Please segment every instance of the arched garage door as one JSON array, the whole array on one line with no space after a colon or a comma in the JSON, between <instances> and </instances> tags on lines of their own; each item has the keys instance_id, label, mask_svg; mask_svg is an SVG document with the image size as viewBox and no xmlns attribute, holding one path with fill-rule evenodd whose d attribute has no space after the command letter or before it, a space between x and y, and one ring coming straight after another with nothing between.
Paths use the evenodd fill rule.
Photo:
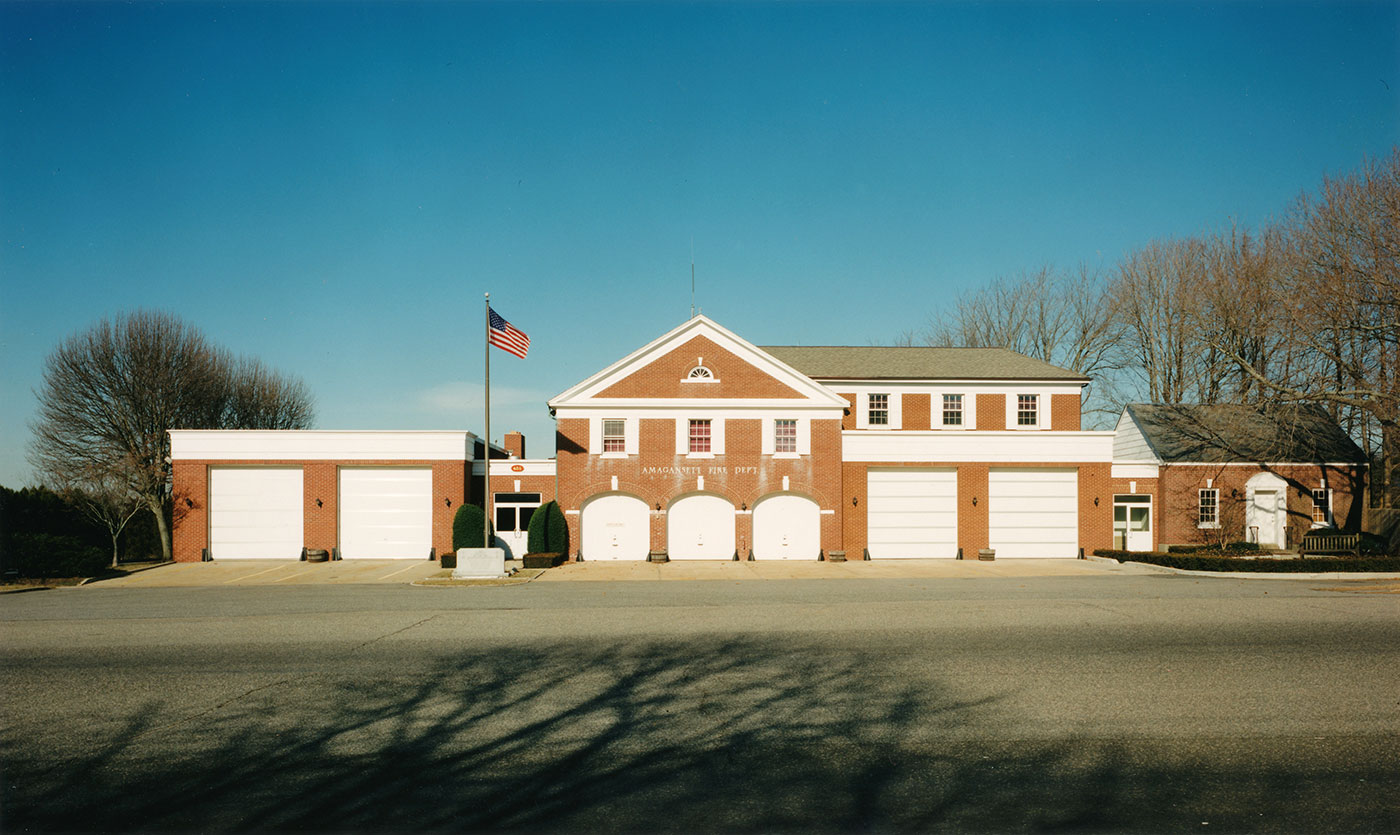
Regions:
<instances>
[{"instance_id":1,"label":"arched garage door","mask_svg":"<svg viewBox=\"0 0 1400 835\"><path fill-rule=\"evenodd\" d=\"M672 559L732 559L735 551L735 517L733 504L718 495L694 494L674 501L668 512L668 556Z\"/></svg>"},{"instance_id":2,"label":"arched garage door","mask_svg":"<svg viewBox=\"0 0 1400 835\"><path fill-rule=\"evenodd\" d=\"M754 558L761 560L801 559L815 560L820 552L820 511L816 502L805 496L793 493L771 494L758 500L752 511Z\"/></svg>"},{"instance_id":3,"label":"arched garage door","mask_svg":"<svg viewBox=\"0 0 1400 835\"><path fill-rule=\"evenodd\" d=\"M650 549L650 510L646 504L633 496L622 494L603 494L590 499L581 507L581 552L584 560L646 560Z\"/></svg>"}]
</instances>

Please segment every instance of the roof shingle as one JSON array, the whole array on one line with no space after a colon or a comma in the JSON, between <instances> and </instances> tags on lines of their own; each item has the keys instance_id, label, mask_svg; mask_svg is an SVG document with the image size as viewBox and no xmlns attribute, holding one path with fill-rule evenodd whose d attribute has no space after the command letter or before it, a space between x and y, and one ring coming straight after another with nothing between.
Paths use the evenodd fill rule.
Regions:
<instances>
[{"instance_id":1,"label":"roof shingle","mask_svg":"<svg viewBox=\"0 0 1400 835\"><path fill-rule=\"evenodd\" d=\"M1229 404L1205 405L1163 405L1129 404L1127 408L1156 454L1163 462L1236 463L1364 463L1365 455L1322 407L1316 404L1300 404L1267 408Z\"/></svg>"},{"instance_id":2,"label":"roof shingle","mask_svg":"<svg viewBox=\"0 0 1400 835\"><path fill-rule=\"evenodd\" d=\"M879 346L759 346L762 350L813 379L955 379L1089 381L1089 377L1004 348L891 347Z\"/></svg>"}]
</instances>

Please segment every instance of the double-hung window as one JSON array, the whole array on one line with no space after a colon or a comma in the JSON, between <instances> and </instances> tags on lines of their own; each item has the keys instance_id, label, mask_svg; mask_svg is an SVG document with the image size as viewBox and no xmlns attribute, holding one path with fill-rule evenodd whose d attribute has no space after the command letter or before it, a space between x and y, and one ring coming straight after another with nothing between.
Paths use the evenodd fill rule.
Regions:
<instances>
[{"instance_id":1,"label":"double-hung window","mask_svg":"<svg viewBox=\"0 0 1400 835\"><path fill-rule=\"evenodd\" d=\"M1038 394L1017 394L1017 402L1016 421L1018 426L1038 426Z\"/></svg>"},{"instance_id":2,"label":"double-hung window","mask_svg":"<svg viewBox=\"0 0 1400 835\"><path fill-rule=\"evenodd\" d=\"M797 421L793 419L777 419L774 425L774 453L797 453Z\"/></svg>"},{"instance_id":3,"label":"double-hung window","mask_svg":"<svg viewBox=\"0 0 1400 835\"><path fill-rule=\"evenodd\" d=\"M963 425L963 394L942 394L942 425L946 427L959 427Z\"/></svg>"},{"instance_id":4,"label":"double-hung window","mask_svg":"<svg viewBox=\"0 0 1400 835\"><path fill-rule=\"evenodd\" d=\"M1331 511L1328 490L1324 488L1311 490L1313 506L1312 513L1312 520L1315 526L1324 526L1330 524Z\"/></svg>"},{"instance_id":5,"label":"double-hung window","mask_svg":"<svg viewBox=\"0 0 1400 835\"><path fill-rule=\"evenodd\" d=\"M1219 490L1215 488L1207 488L1198 490L1198 528L1219 528Z\"/></svg>"},{"instance_id":6,"label":"double-hung window","mask_svg":"<svg viewBox=\"0 0 1400 835\"><path fill-rule=\"evenodd\" d=\"M889 424L889 393L870 393L868 397L868 425L873 426L885 426Z\"/></svg>"},{"instance_id":7,"label":"double-hung window","mask_svg":"<svg viewBox=\"0 0 1400 835\"><path fill-rule=\"evenodd\" d=\"M708 453L712 452L711 441L711 419L689 419L689 442L688 449L690 453Z\"/></svg>"},{"instance_id":8,"label":"double-hung window","mask_svg":"<svg viewBox=\"0 0 1400 835\"><path fill-rule=\"evenodd\" d=\"M602 423L603 453L625 453L626 449L625 430L625 420L619 419L604 419Z\"/></svg>"}]
</instances>

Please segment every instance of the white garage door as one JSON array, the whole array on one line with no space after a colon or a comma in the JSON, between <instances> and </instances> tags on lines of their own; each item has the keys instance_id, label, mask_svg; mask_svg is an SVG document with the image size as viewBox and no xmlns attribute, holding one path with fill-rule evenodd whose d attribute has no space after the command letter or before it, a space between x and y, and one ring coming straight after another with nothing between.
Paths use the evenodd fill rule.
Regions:
<instances>
[{"instance_id":1,"label":"white garage door","mask_svg":"<svg viewBox=\"0 0 1400 835\"><path fill-rule=\"evenodd\" d=\"M761 560L798 559L815 561L820 551L820 511L817 503L808 497L796 494L776 494L762 498L755 503L752 516L753 530L753 547L755 558Z\"/></svg>"},{"instance_id":2,"label":"white garage door","mask_svg":"<svg viewBox=\"0 0 1400 835\"><path fill-rule=\"evenodd\" d=\"M998 558L1074 558L1078 556L1078 474L1076 469L1027 468L1023 469L1000 468L989 471L989 538Z\"/></svg>"},{"instance_id":3,"label":"white garage door","mask_svg":"<svg viewBox=\"0 0 1400 835\"><path fill-rule=\"evenodd\" d=\"M215 559L298 559L303 545L303 474L300 467L292 468L210 468L210 554Z\"/></svg>"},{"instance_id":4,"label":"white garage door","mask_svg":"<svg viewBox=\"0 0 1400 835\"><path fill-rule=\"evenodd\" d=\"M339 472L339 516L340 524L339 547L343 559L382 558L427 559L432 546L432 472L429 468L341 468Z\"/></svg>"},{"instance_id":5,"label":"white garage door","mask_svg":"<svg viewBox=\"0 0 1400 835\"><path fill-rule=\"evenodd\" d=\"M957 554L957 471L953 468L902 468L872 469L867 470L867 545L871 558L955 558Z\"/></svg>"},{"instance_id":6,"label":"white garage door","mask_svg":"<svg viewBox=\"0 0 1400 835\"><path fill-rule=\"evenodd\" d=\"M650 508L639 499L624 494L606 494L592 498L583 504L581 511L581 554L585 560L646 560L650 551Z\"/></svg>"},{"instance_id":7,"label":"white garage door","mask_svg":"<svg viewBox=\"0 0 1400 835\"><path fill-rule=\"evenodd\" d=\"M732 559L735 552L735 517L733 504L719 496L699 494L686 497L673 503L668 512L667 535L667 551L670 559Z\"/></svg>"}]
</instances>

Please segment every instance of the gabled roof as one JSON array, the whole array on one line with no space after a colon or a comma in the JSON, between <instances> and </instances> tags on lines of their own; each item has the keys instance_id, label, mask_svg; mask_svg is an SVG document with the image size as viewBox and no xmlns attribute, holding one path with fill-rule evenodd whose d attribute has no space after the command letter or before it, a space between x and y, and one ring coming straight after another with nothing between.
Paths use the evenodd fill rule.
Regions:
<instances>
[{"instance_id":1,"label":"gabled roof","mask_svg":"<svg viewBox=\"0 0 1400 835\"><path fill-rule=\"evenodd\" d=\"M1004 348L889 347L877 346L762 346L762 350L815 379L935 379L958 380L1043 380L1088 383L1089 377Z\"/></svg>"},{"instance_id":2,"label":"gabled roof","mask_svg":"<svg viewBox=\"0 0 1400 835\"><path fill-rule=\"evenodd\" d=\"M1164 463L1365 463L1365 454L1318 404L1299 404L1266 408L1229 404L1205 405L1166 405L1128 404L1124 413L1134 420L1156 456Z\"/></svg>"},{"instance_id":3,"label":"gabled roof","mask_svg":"<svg viewBox=\"0 0 1400 835\"><path fill-rule=\"evenodd\" d=\"M627 399L604 394L610 387L640 370L659 358L695 339L702 337L736 356L739 360L787 387L797 397L783 400L783 405L843 409L847 406L845 399L703 315L697 315L630 354L568 389L550 400L547 404L552 410L562 406L588 406L619 402ZM703 401L707 406L752 405L765 398L750 401L730 399L724 401L710 400Z\"/></svg>"}]
</instances>

